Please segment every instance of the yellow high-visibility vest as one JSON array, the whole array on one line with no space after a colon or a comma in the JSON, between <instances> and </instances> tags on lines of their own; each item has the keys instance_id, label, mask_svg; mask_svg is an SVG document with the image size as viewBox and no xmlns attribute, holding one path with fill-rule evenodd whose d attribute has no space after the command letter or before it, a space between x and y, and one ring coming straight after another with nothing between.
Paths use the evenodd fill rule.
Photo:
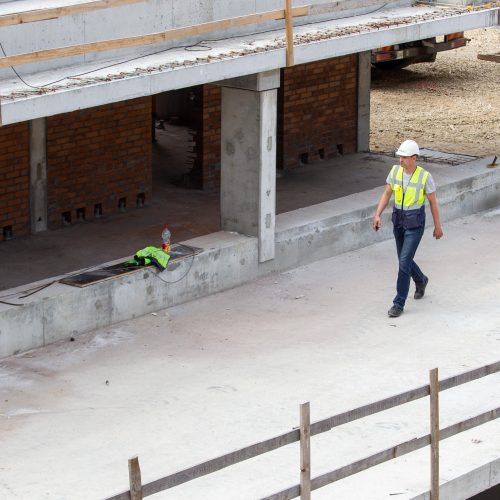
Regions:
<instances>
[{"instance_id":1,"label":"yellow high-visibility vest","mask_svg":"<svg viewBox=\"0 0 500 500\"><path fill-rule=\"evenodd\" d=\"M165 270L168 264L170 257L171 256L160 248L150 246L136 252L133 259L127 262L128 265L136 265L141 266L154 264L161 270Z\"/></svg>"},{"instance_id":2,"label":"yellow high-visibility vest","mask_svg":"<svg viewBox=\"0 0 500 500\"><path fill-rule=\"evenodd\" d=\"M397 210L409 211L407 210L418 210L425 205L425 186L429 173L421 167L417 166L410 179L408 185L403 187L403 167L399 165L394 165L391 170L390 175L390 184L394 194L394 208Z\"/></svg>"}]
</instances>

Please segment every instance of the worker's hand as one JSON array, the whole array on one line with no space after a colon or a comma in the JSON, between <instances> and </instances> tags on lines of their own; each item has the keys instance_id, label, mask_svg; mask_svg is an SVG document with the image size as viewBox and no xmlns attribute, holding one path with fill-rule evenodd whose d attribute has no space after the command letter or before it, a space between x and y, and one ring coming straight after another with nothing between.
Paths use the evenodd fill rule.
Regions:
<instances>
[{"instance_id":1,"label":"worker's hand","mask_svg":"<svg viewBox=\"0 0 500 500\"><path fill-rule=\"evenodd\" d=\"M381 225L381 221L380 216L375 215L373 218L372 225L373 229L376 231L378 231L380 229Z\"/></svg>"},{"instance_id":2,"label":"worker's hand","mask_svg":"<svg viewBox=\"0 0 500 500\"><path fill-rule=\"evenodd\" d=\"M433 235L436 240L440 239L443 235L443 231L441 226L435 226L433 233Z\"/></svg>"}]
</instances>

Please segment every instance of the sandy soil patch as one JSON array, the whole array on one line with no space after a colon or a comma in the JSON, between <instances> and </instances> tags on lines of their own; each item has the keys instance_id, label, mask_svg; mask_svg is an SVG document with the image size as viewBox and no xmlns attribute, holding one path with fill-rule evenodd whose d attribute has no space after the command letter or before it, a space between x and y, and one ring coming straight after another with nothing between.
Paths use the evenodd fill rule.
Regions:
<instances>
[{"instance_id":1,"label":"sandy soil patch","mask_svg":"<svg viewBox=\"0 0 500 500\"><path fill-rule=\"evenodd\" d=\"M444 151L481 156L495 154L500 155L500 64L477 59L477 54L500 52L500 29L490 28L465 32L470 41L466 47L438 54L436 62L412 65L402 70L385 71L381 77L373 76L371 98L371 123L370 146L372 151L394 151L402 140L413 137L421 146Z\"/></svg>"}]
</instances>

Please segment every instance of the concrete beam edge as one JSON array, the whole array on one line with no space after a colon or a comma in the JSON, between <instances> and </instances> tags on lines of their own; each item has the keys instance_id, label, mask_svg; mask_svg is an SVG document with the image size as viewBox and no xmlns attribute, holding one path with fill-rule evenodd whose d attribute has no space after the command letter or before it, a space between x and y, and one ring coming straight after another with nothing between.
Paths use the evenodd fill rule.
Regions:
<instances>
[{"instance_id":1,"label":"concrete beam edge","mask_svg":"<svg viewBox=\"0 0 500 500\"><path fill-rule=\"evenodd\" d=\"M79 99L83 104L76 109L81 109L151 95L162 92L207 83L212 83L248 75L248 68L252 67L252 73L259 73L279 69L286 66L286 49L277 49L267 52L248 55L211 63L193 65L182 69L159 72L151 74L125 78L97 84L11 101L2 101L2 123L6 125L76 110L73 103ZM295 46L295 63L300 64L367 51L380 46L436 36L448 33L498 25L499 21L499 8L485 11L473 12L436 21L372 32Z\"/></svg>"}]
</instances>

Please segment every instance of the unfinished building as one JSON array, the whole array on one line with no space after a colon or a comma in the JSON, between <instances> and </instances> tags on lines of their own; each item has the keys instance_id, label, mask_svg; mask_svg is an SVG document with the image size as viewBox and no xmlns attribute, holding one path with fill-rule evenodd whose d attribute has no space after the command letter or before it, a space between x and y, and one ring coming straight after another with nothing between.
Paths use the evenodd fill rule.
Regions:
<instances>
[{"instance_id":1,"label":"unfinished building","mask_svg":"<svg viewBox=\"0 0 500 500\"><path fill-rule=\"evenodd\" d=\"M9 356L83 333L245 283L258 277L360 247L391 236L388 223L375 235L369 225L380 193L376 188L313 204L299 203L277 212L277 176L296 167L369 150L370 55L371 49L499 24L499 3L468 6L459 0L443 4L365 0L294 0L217 1L209 0L46 0L0 1L0 112L0 246L46 234L69 231L83 221L97 226L102 217L132 217L153 202L155 137L171 125L184 127L183 136L174 136L171 143L189 143L188 168L175 172L182 186L220 193L220 221L212 233L200 235L186 242L201 251L168 267L164 274L148 268L82 288L67 286L56 277L2 291L0 299L0 357ZM500 173L481 162L466 163L438 178L443 221L500 205ZM498 457L473 473L466 492L474 494L498 483ZM24 456L44 446L37 439L19 452L20 474L28 477ZM443 498L458 498L451 480L442 488ZM90 450L82 447L68 434L67 443L81 456ZM71 413L71 432L85 438L85 426L77 426ZM14 264L15 257L1 263L0 280ZM86 480L78 464L65 457L59 458ZM47 412L48 424L66 438L52 414ZM36 455L36 469L44 471L43 455ZM84 371L74 370L79 382L87 384ZM86 407L84 417L88 427L95 425ZM65 388L74 401L81 392ZM99 358L93 366L109 364L109 359ZM105 414L110 426L124 430ZM110 443L103 439L97 445L103 449ZM22 426L15 431L30 436ZM29 267L29 255L20 264ZM103 392L108 407L112 398ZM194 218L205 208L200 204ZM268 350L274 365L275 352Z\"/></svg>"},{"instance_id":2,"label":"unfinished building","mask_svg":"<svg viewBox=\"0 0 500 500\"><path fill-rule=\"evenodd\" d=\"M50 300L30 302L12 311L12 304L1 304L2 356L242 283L264 273L297 265L305 258L320 258L370 243L374 237L359 230L366 225L373 202L338 203L276 215L276 175L279 170L369 149L370 53L375 48L498 24L498 4L463 6L462 2L440 5L402 1L387 4L379 0L303 1L207 2L167 0L116 0L112 1L50 0L40 8L38 1L0 1L1 60L0 197L0 239L10 240L147 205L152 197L152 141L157 123L171 118L188 120L192 131L192 162L184 177L190 186L202 189L220 188L220 232L207 235L195 245L206 250L195 259L191 273L179 284L168 286L144 275L85 291L50 291ZM496 204L496 172L489 173L481 188L488 191L474 207ZM449 218L462 213L454 205L457 187L450 195ZM25 331L30 324L25 340L11 335L15 331ZM224 256L224 268L213 267L220 255ZM111 293L105 286L123 288L123 293ZM68 300L73 306L65 308L57 300Z\"/></svg>"}]
</instances>

